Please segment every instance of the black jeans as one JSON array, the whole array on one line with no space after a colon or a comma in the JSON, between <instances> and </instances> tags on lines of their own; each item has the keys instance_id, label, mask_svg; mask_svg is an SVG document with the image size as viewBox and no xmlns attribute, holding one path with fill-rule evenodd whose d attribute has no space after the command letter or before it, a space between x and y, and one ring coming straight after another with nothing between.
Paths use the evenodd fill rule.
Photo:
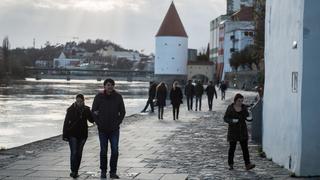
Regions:
<instances>
[{"instance_id":1,"label":"black jeans","mask_svg":"<svg viewBox=\"0 0 320 180\"><path fill-rule=\"evenodd\" d=\"M246 165L250 164L250 160L248 148L248 141L246 140L244 141L240 141L241 148L243 153L243 157L245 164ZM229 144L230 144L228 156L228 163L229 165L233 165L234 163L233 158L234 160L234 153L236 149L237 141L230 141Z\"/></svg>"},{"instance_id":2,"label":"black jeans","mask_svg":"<svg viewBox=\"0 0 320 180\"><path fill-rule=\"evenodd\" d=\"M146 105L142 111L143 112L145 112L147 109L150 104L151 110L151 112L154 112L154 106L153 99L149 98L147 101Z\"/></svg>"},{"instance_id":3,"label":"black jeans","mask_svg":"<svg viewBox=\"0 0 320 180\"><path fill-rule=\"evenodd\" d=\"M83 148L87 138L81 139L74 137L69 137L70 156L71 171L74 172L78 172L80 165L82 157Z\"/></svg>"},{"instance_id":4,"label":"black jeans","mask_svg":"<svg viewBox=\"0 0 320 180\"><path fill-rule=\"evenodd\" d=\"M221 90L221 100L224 100L225 98L225 91Z\"/></svg>"},{"instance_id":5,"label":"black jeans","mask_svg":"<svg viewBox=\"0 0 320 180\"><path fill-rule=\"evenodd\" d=\"M108 158L107 155L108 145L108 141L110 141L111 149L110 168L110 174L116 174L117 169L117 165L119 152L118 143L119 145L119 134L120 136L119 128L118 130L108 133L103 132L99 132L100 148L100 167L101 171L105 171L106 173L107 167Z\"/></svg>"},{"instance_id":6,"label":"black jeans","mask_svg":"<svg viewBox=\"0 0 320 180\"><path fill-rule=\"evenodd\" d=\"M173 105L173 120L174 120L178 119L179 115L179 110L180 104L176 105Z\"/></svg>"},{"instance_id":7,"label":"black jeans","mask_svg":"<svg viewBox=\"0 0 320 180\"><path fill-rule=\"evenodd\" d=\"M199 106L199 111L201 111L201 106L202 96L196 96L196 106L195 108L196 112ZM198 107L198 103L199 101L199 105Z\"/></svg>"},{"instance_id":8,"label":"black jeans","mask_svg":"<svg viewBox=\"0 0 320 180\"><path fill-rule=\"evenodd\" d=\"M213 95L212 96L210 95L208 95L207 99L208 97L208 105L210 112L212 109Z\"/></svg>"},{"instance_id":9,"label":"black jeans","mask_svg":"<svg viewBox=\"0 0 320 180\"><path fill-rule=\"evenodd\" d=\"M193 104L193 96L187 96L187 103L188 111L191 110L192 110Z\"/></svg>"},{"instance_id":10,"label":"black jeans","mask_svg":"<svg viewBox=\"0 0 320 180\"><path fill-rule=\"evenodd\" d=\"M163 119L164 106L160 105L158 105L158 119Z\"/></svg>"}]
</instances>

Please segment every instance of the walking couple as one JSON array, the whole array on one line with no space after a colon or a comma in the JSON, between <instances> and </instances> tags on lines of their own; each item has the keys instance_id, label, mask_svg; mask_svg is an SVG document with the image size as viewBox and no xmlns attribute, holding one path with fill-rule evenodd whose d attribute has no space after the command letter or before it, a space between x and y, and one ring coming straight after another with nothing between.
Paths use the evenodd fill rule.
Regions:
<instances>
[{"instance_id":1,"label":"walking couple","mask_svg":"<svg viewBox=\"0 0 320 180\"><path fill-rule=\"evenodd\" d=\"M118 144L119 146L120 125L125 116L125 108L122 96L118 92L114 90L115 82L111 79L106 79L104 82L104 90L96 95L93 102L91 112L89 107L84 104L84 97L81 93L76 96L76 102L71 105L67 110L63 128L63 140L68 141L71 153L70 156L71 171L70 176L74 178L79 177L78 171L80 166L83 148L88 136L88 128L87 121L94 123L97 125L100 143L100 160L101 178L106 178L107 172L107 165L108 157L107 159L108 142L109 140L111 147L110 170L110 178L119 179L117 172L117 166L119 151Z\"/></svg>"}]
</instances>

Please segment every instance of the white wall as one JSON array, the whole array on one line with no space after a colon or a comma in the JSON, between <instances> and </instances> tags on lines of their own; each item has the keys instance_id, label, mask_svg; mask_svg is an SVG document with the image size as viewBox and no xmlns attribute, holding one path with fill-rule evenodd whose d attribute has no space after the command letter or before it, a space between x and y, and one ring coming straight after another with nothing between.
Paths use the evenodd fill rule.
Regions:
<instances>
[{"instance_id":1,"label":"white wall","mask_svg":"<svg viewBox=\"0 0 320 180\"><path fill-rule=\"evenodd\" d=\"M159 37L156 37L156 44L155 65L155 74L162 75L187 75L187 64L188 39L185 37L162 36L157 36Z\"/></svg>"},{"instance_id":2,"label":"white wall","mask_svg":"<svg viewBox=\"0 0 320 180\"><path fill-rule=\"evenodd\" d=\"M320 65L320 56L318 52L320 39L320 31L319 22L320 14L318 9L320 1L314 0L267 0L266 12L265 47L265 87L263 115L263 148L269 158L290 170L299 176L311 176L320 175L320 151L319 130L320 124L319 117L320 103L319 91L320 85L319 81L320 77L319 69ZM298 72L297 87L297 91L293 90L292 72ZM294 42L297 42L297 48L293 47Z\"/></svg>"},{"instance_id":3,"label":"white wall","mask_svg":"<svg viewBox=\"0 0 320 180\"><path fill-rule=\"evenodd\" d=\"M300 173L304 175L320 175L320 120L319 116L320 106L320 98L319 94L320 86L320 70L319 72L320 62L319 46L320 38L320 22L319 24L320 13L319 9L320 5L320 0L305 0L304 10L303 29L304 29L303 36L303 66L302 85L301 104L302 136L302 141L301 168Z\"/></svg>"}]
</instances>

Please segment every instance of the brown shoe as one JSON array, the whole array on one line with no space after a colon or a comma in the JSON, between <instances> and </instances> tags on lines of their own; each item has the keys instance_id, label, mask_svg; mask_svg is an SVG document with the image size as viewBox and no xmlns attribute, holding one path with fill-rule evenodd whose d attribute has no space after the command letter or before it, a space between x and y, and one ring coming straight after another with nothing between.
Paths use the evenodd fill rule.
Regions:
<instances>
[{"instance_id":1,"label":"brown shoe","mask_svg":"<svg viewBox=\"0 0 320 180\"><path fill-rule=\"evenodd\" d=\"M248 164L245 166L247 171L248 170L255 168L255 164Z\"/></svg>"}]
</instances>

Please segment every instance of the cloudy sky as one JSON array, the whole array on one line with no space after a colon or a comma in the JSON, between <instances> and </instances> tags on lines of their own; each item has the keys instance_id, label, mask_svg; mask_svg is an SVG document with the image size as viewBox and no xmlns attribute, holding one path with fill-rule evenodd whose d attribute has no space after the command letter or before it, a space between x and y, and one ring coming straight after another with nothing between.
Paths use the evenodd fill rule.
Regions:
<instances>
[{"instance_id":1,"label":"cloudy sky","mask_svg":"<svg viewBox=\"0 0 320 180\"><path fill-rule=\"evenodd\" d=\"M169 7L172 0L0 0L0 37L1 43L4 36L9 36L9 40L11 44L11 48L22 47L31 47L35 37L36 48L42 47L47 40L52 44L61 43L72 40L79 41L83 41L87 39L102 39L112 41L127 49L142 50L146 53L154 52L155 36ZM206 46L209 41L209 24L211 20L226 12L226 0L174 0L175 5L189 37L189 48L201 49Z\"/></svg>"}]
</instances>

